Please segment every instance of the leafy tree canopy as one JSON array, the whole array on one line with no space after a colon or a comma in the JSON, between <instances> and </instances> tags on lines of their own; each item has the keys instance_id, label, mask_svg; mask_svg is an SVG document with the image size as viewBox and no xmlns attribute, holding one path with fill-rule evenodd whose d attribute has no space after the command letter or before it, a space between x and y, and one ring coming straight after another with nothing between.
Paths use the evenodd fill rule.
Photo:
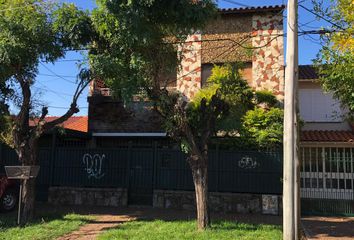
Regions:
<instances>
[{"instance_id":1,"label":"leafy tree canopy","mask_svg":"<svg viewBox=\"0 0 354 240\"><path fill-rule=\"evenodd\" d=\"M333 25L334 32L322 36L322 40L323 46L315 61L320 74L320 81L325 90L333 92L335 97L339 99L345 106L349 108L349 114L353 116L354 112L354 5L352 0L331 0L330 6L324 10L322 2L313 1L315 7L314 8L317 12L331 21Z\"/></svg>"},{"instance_id":2,"label":"leafy tree canopy","mask_svg":"<svg viewBox=\"0 0 354 240\"><path fill-rule=\"evenodd\" d=\"M0 82L11 81L15 75L34 79L38 71L38 66L40 61L49 62L54 62L58 59L64 57L66 50L79 47L83 42L83 38L88 35L89 26L89 18L86 12L79 11L73 4L64 4L60 6L43 0L0 0L1 9L0 16ZM84 22L88 24L77 24L80 22Z\"/></svg>"},{"instance_id":3,"label":"leafy tree canopy","mask_svg":"<svg viewBox=\"0 0 354 240\"><path fill-rule=\"evenodd\" d=\"M57 4L42 0L0 0L0 93L0 105L1 117L0 121L5 121L14 120L15 118L4 117L9 114L7 103L11 100L22 109L21 116L28 115L27 110L33 111L34 105L34 101L31 97L30 87L32 86L38 73L38 67L40 62L53 63L58 59L64 57L67 50L80 48L88 43L91 39L91 23L88 12L81 11L72 4ZM1 124L1 126L6 128L7 124ZM24 123L28 117L23 118Z\"/></svg>"},{"instance_id":4,"label":"leafy tree canopy","mask_svg":"<svg viewBox=\"0 0 354 240\"><path fill-rule=\"evenodd\" d=\"M142 87L159 87L160 82L156 81L171 73L175 73L178 65L177 43L183 41L187 35L203 27L216 10L214 3L210 0L193 1L191 0L175 0L171 1L159 0L151 0L113 1L97 0L98 8L93 11L92 16L93 22L98 35L90 55L90 65L95 75L101 77L110 88L114 90L115 95L128 99Z\"/></svg>"}]
</instances>

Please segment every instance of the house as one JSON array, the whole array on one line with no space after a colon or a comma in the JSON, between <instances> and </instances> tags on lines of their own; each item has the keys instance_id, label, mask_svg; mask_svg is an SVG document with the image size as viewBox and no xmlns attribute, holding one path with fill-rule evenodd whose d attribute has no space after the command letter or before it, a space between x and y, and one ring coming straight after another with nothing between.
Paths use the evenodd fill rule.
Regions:
<instances>
[{"instance_id":1,"label":"house","mask_svg":"<svg viewBox=\"0 0 354 240\"><path fill-rule=\"evenodd\" d=\"M191 98L201 88L211 73L212 65L241 60L244 64L244 77L255 90L271 90L281 102L284 94L283 10L284 6L275 6L255 7L220 9L218 18L210 23L202 32L191 35L179 48L183 55L181 70L175 76L171 76L172 80L168 87L173 88L183 93L186 97ZM102 81L96 80L90 87L88 118L88 127L98 146L118 146L128 141L119 141L115 139L139 139L140 143L144 138L148 146L152 140L162 141L166 135L162 127L158 114L145 102L134 102L127 106L118 100L112 98L109 90ZM253 52L239 46L254 47Z\"/></svg>"},{"instance_id":2,"label":"house","mask_svg":"<svg viewBox=\"0 0 354 240\"><path fill-rule=\"evenodd\" d=\"M39 179L51 202L59 204L79 204L113 206L132 204L149 204L157 207L193 209L193 185L190 171L183 155L166 136L159 116L148 102L137 101L125 106L123 102L112 97L110 89L106 87L102 81L97 80L90 84L88 117L82 118L73 117L63 124L63 128L84 131L85 140L75 137L55 142L54 138L40 151L41 171ZM267 6L224 9L220 9L218 18L209 24L203 32L193 34L179 47L184 56L181 71L170 77L174 80L167 86L181 92L190 99L205 83L211 72L212 65L241 60L244 64L243 74L250 86L256 90L271 90L279 100L283 102L284 90L283 6ZM300 116L303 122L300 138L301 186L302 207L308 212L321 211L330 209L334 212L354 212L353 205L354 153L354 134L344 117L345 111L330 94L325 94L317 81L318 77L314 68L308 65L299 67L299 98ZM211 149L209 162L210 166L209 189L212 193L212 209L218 211L261 212L263 199L277 207L281 189L281 153L270 155L260 152L227 152ZM241 45L255 48L252 52L242 50Z\"/></svg>"},{"instance_id":3,"label":"house","mask_svg":"<svg viewBox=\"0 0 354 240\"><path fill-rule=\"evenodd\" d=\"M191 99L210 76L212 65L241 60L244 64L244 77L252 88L256 90L271 90L279 100L283 101L284 87L283 11L285 6L268 6L264 7L219 9L219 18L208 25L204 31L190 36L184 44L178 49L183 53L182 70L177 73L170 87L175 88ZM353 169L354 161L354 131L345 118L345 110L338 101L334 99L331 93L324 93L318 81L318 77L313 66L305 65L299 67L299 107L302 124L300 138L301 182L301 195L304 201L303 208L305 212L322 211L328 211L345 213L349 208L353 214L354 188L354 173ZM148 147L157 142L163 146L168 144L158 116L146 103L135 103L127 107L110 96L110 90L104 86L103 82L98 81L91 85L89 100L88 126L98 147L115 147L124 145L129 141L133 141L136 147ZM241 50L240 44L255 47L251 54ZM324 204L333 205L334 200L339 200L342 204L334 204L342 208L318 207ZM349 201L347 206L343 201Z\"/></svg>"},{"instance_id":4,"label":"house","mask_svg":"<svg viewBox=\"0 0 354 240\"><path fill-rule=\"evenodd\" d=\"M148 204L157 207L193 209L194 193L191 172L185 160L186 156L170 142L161 126L161 119L148 102L134 101L127 106L121 101L112 97L110 89L106 87L103 81L97 80L90 85L88 117L88 131L92 137L89 149L70 149L60 161L55 157L52 164L55 169L49 193L49 201L59 204L69 204L108 205L113 206L131 204ZM265 6L240 8L220 9L218 18L213 21L202 31L189 36L185 42L178 47L183 56L180 71L170 77L172 81L168 86L181 92L188 98L192 98L198 90L202 88L211 72L212 65L241 60L244 64L243 74L246 80L255 90L271 90L281 102L284 92L283 6ZM209 189L215 200L211 205L211 209L216 211L253 212L262 212L262 200L264 194L275 194L276 201L281 193L281 153L270 154L259 152L225 152L211 149L209 161L210 167ZM253 52L239 46L254 47Z\"/></svg>"}]
</instances>

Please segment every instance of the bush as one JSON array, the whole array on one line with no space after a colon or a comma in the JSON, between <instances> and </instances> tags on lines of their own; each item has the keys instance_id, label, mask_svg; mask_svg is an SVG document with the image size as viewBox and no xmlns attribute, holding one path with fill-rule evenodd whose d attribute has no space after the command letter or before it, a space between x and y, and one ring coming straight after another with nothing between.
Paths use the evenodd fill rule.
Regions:
<instances>
[{"instance_id":1,"label":"bush","mask_svg":"<svg viewBox=\"0 0 354 240\"><path fill-rule=\"evenodd\" d=\"M256 103L259 104L265 104L269 107L274 107L277 103L278 105L278 100L276 98L273 93L267 90L260 90L262 91L258 91L255 93Z\"/></svg>"},{"instance_id":2,"label":"bush","mask_svg":"<svg viewBox=\"0 0 354 240\"><path fill-rule=\"evenodd\" d=\"M243 118L243 121L241 134L242 138L253 139L258 146L263 147L273 147L281 144L283 137L283 109L273 107L268 110L256 107L254 110L249 110Z\"/></svg>"}]
</instances>

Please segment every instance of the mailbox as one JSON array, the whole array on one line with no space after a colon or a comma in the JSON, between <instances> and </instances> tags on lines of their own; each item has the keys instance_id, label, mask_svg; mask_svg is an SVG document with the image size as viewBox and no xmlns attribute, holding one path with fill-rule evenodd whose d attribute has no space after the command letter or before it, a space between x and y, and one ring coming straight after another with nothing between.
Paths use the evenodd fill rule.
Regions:
<instances>
[{"instance_id":1,"label":"mailbox","mask_svg":"<svg viewBox=\"0 0 354 240\"><path fill-rule=\"evenodd\" d=\"M16 179L20 180L21 184L20 183L19 197L18 216L17 221L18 225L21 225L21 218L22 198L23 180L27 180L32 178L36 178L39 172L40 166L5 166L5 168L6 174L8 179Z\"/></svg>"}]
</instances>

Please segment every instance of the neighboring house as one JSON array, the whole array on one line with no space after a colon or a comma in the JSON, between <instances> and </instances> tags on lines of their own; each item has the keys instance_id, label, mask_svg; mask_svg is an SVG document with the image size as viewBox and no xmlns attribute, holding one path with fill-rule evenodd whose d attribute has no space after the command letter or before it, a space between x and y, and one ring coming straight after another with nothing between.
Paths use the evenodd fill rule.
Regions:
<instances>
[{"instance_id":1,"label":"neighboring house","mask_svg":"<svg viewBox=\"0 0 354 240\"><path fill-rule=\"evenodd\" d=\"M54 147L53 145L60 147L85 147L89 146L90 142L91 141L87 141L92 137L88 132L88 116L72 116L67 120L62 123L57 125L57 127L49 132L45 133L40 139L39 143L40 147ZM45 117L45 121L50 122L60 117L54 116L49 116ZM35 126L37 120L30 120L30 126Z\"/></svg>"},{"instance_id":2,"label":"neighboring house","mask_svg":"<svg viewBox=\"0 0 354 240\"><path fill-rule=\"evenodd\" d=\"M88 117L86 116L73 116L69 118L69 119L58 125L58 127L68 130L87 133L88 131ZM49 116L44 119L46 122L50 122L60 117L54 116ZM35 126L36 122L36 120L30 120L30 126Z\"/></svg>"},{"instance_id":3,"label":"neighboring house","mask_svg":"<svg viewBox=\"0 0 354 240\"><path fill-rule=\"evenodd\" d=\"M348 122L346 118L346 110L337 99L334 99L332 94L324 92L318 80L318 76L313 66L307 65L299 66L299 104L300 116L303 122L301 134L300 150L301 170L301 195L303 199L302 208L307 212L321 212L350 214L354 214L354 129L352 123Z\"/></svg>"}]
</instances>

